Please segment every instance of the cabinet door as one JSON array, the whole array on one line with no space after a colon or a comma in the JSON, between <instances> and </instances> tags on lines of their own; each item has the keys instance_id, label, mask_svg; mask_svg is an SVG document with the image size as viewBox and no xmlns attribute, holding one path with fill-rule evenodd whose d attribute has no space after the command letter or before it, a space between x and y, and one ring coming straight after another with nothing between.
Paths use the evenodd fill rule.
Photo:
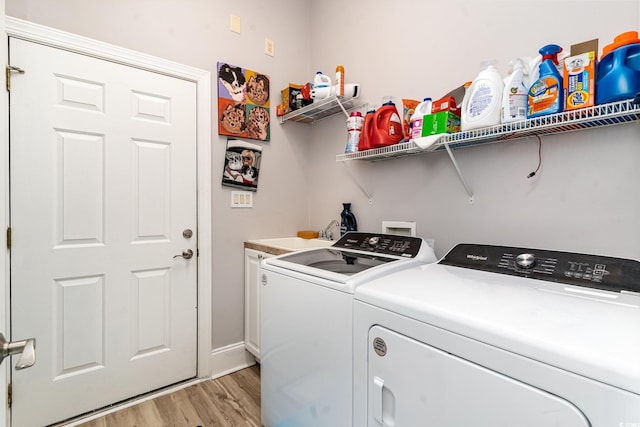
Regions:
<instances>
[{"instance_id":1,"label":"cabinet door","mask_svg":"<svg viewBox=\"0 0 640 427\"><path fill-rule=\"evenodd\" d=\"M274 256L263 252L251 249L245 249L245 347L256 359L260 360L260 276L261 274L260 267L261 260Z\"/></svg>"}]
</instances>

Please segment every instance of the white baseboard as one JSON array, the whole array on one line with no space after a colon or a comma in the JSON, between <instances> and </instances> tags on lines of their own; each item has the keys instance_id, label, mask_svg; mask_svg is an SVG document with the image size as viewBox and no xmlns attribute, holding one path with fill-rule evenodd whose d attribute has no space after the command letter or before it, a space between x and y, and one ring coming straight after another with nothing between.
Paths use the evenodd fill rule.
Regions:
<instances>
[{"instance_id":1,"label":"white baseboard","mask_svg":"<svg viewBox=\"0 0 640 427\"><path fill-rule=\"evenodd\" d=\"M253 365L256 363L255 359L245 348L244 342L233 344L213 350L211 356L212 379L220 377Z\"/></svg>"}]
</instances>

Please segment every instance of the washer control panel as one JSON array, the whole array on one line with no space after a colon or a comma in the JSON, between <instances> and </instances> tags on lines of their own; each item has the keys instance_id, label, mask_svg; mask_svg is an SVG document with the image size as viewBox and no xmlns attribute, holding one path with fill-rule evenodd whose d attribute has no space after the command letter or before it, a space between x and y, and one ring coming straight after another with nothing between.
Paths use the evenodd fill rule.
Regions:
<instances>
[{"instance_id":1,"label":"washer control panel","mask_svg":"<svg viewBox=\"0 0 640 427\"><path fill-rule=\"evenodd\" d=\"M409 258L413 258L417 256L424 241L420 238L415 237L357 232L349 232L340 238L332 247L350 249L404 257Z\"/></svg>"},{"instance_id":2,"label":"washer control panel","mask_svg":"<svg viewBox=\"0 0 640 427\"><path fill-rule=\"evenodd\" d=\"M535 249L486 245L458 244L438 263L442 264L531 278L613 291L627 291L640 293L640 262L633 260L584 254Z\"/></svg>"}]
</instances>

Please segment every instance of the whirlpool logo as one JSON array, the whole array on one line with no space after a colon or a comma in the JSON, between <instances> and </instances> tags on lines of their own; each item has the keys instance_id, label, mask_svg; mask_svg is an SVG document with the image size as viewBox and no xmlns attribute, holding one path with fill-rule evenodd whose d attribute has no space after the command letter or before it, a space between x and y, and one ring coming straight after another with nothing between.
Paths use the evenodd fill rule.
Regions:
<instances>
[{"instance_id":1,"label":"whirlpool logo","mask_svg":"<svg viewBox=\"0 0 640 427\"><path fill-rule=\"evenodd\" d=\"M489 258L486 256L477 255L471 254L467 254L466 258L470 260L477 261L485 261Z\"/></svg>"},{"instance_id":2,"label":"whirlpool logo","mask_svg":"<svg viewBox=\"0 0 640 427\"><path fill-rule=\"evenodd\" d=\"M640 427L640 422L620 422L619 427Z\"/></svg>"}]
</instances>

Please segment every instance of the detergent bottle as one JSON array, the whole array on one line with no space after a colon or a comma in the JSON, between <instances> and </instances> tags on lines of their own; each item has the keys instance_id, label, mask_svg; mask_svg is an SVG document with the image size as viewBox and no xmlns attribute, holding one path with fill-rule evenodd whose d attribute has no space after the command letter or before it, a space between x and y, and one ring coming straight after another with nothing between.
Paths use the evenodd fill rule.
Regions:
<instances>
[{"instance_id":1,"label":"detergent bottle","mask_svg":"<svg viewBox=\"0 0 640 427\"><path fill-rule=\"evenodd\" d=\"M602 57L598 65L596 83L596 104L619 101L633 97L640 92L640 41L637 31L630 31L621 34L614 38L614 42L604 47Z\"/></svg>"},{"instance_id":2,"label":"detergent bottle","mask_svg":"<svg viewBox=\"0 0 640 427\"><path fill-rule=\"evenodd\" d=\"M537 80L533 81L531 86L528 91L528 106L527 117L532 118L544 115L562 112L564 107L563 78L556 66L558 65L558 54L563 50L559 45L550 44L541 48L539 52L542 56L542 60L539 67L539 76Z\"/></svg>"},{"instance_id":3,"label":"detergent bottle","mask_svg":"<svg viewBox=\"0 0 640 427\"><path fill-rule=\"evenodd\" d=\"M343 203L343 210L340 215L341 215L341 224L340 226L341 236L350 231L357 231L357 224L355 216L351 210L351 203Z\"/></svg>"},{"instance_id":4,"label":"detergent bottle","mask_svg":"<svg viewBox=\"0 0 640 427\"><path fill-rule=\"evenodd\" d=\"M502 96L504 88L503 78L495 67L495 61L491 60L482 63L486 68L479 73L465 93L462 104L461 115L461 130L467 130L500 124L500 109L502 102Z\"/></svg>"},{"instance_id":5,"label":"detergent bottle","mask_svg":"<svg viewBox=\"0 0 640 427\"><path fill-rule=\"evenodd\" d=\"M416 139L421 137L422 135L423 119L425 115L431 114L432 110L432 98L424 98L423 102L417 105L413 114L410 119L411 139Z\"/></svg>"},{"instance_id":6,"label":"detergent bottle","mask_svg":"<svg viewBox=\"0 0 640 427\"><path fill-rule=\"evenodd\" d=\"M512 122L526 119L527 115L527 93L528 89L524 83L524 66L520 60L516 59L513 66L513 71L505 80L505 85L502 98L501 115L501 122L504 123Z\"/></svg>"},{"instance_id":7,"label":"detergent bottle","mask_svg":"<svg viewBox=\"0 0 640 427\"><path fill-rule=\"evenodd\" d=\"M371 135L367 132L372 138L370 143L373 148L381 147L395 144L400 142L403 138L402 122L395 105L392 101L388 101L376 110L372 123L373 129Z\"/></svg>"},{"instance_id":8,"label":"detergent bottle","mask_svg":"<svg viewBox=\"0 0 640 427\"><path fill-rule=\"evenodd\" d=\"M374 127L373 129L373 122L376 110L372 109L366 112L363 124L358 143L358 151L364 151L373 148L372 144Z\"/></svg>"}]
</instances>

